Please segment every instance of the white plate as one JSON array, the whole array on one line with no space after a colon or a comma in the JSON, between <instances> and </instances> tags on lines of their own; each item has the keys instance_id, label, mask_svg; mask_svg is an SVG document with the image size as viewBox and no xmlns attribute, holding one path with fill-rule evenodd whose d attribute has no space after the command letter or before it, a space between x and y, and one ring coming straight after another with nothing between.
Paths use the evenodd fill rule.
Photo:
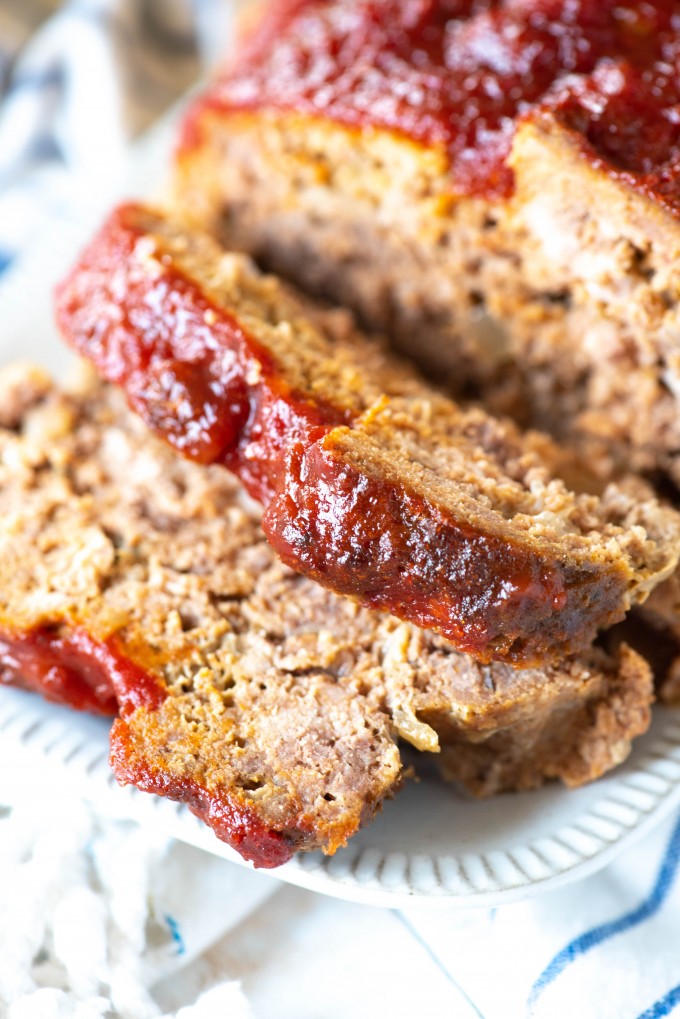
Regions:
<instances>
[{"instance_id":1,"label":"white plate","mask_svg":"<svg viewBox=\"0 0 680 1019\"><path fill-rule=\"evenodd\" d=\"M416 903L454 907L497 905L534 895L589 875L604 866L680 804L680 710L658 709L650 732L637 741L631 758L613 774L582 789L569 791L554 784L536 792L505 795L477 802L433 776L409 784L393 801L386 803L380 816L331 858L318 853L300 855L273 873L284 880L316 891L369 904L399 908ZM22 802L46 783L50 790L67 787L93 802L106 815L149 823L181 840L247 866L236 853L220 841L183 806L129 788L119 789L108 766L108 722L43 702L38 696L3 687L0 691L0 803Z\"/></svg>"},{"instance_id":2,"label":"white plate","mask_svg":"<svg viewBox=\"0 0 680 1019\"><path fill-rule=\"evenodd\" d=\"M387 803L381 816L331 859L317 853L300 856L274 872L283 880L331 895L377 905L398 907L416 902L459 907L497 904L522 898L589 875L609 862L680 803L680 712L658 709L650 732L638 741L628 762L600 782L572 792L554 784L540 791L475 801L432 776L410 784L394 801ZM242 864L242 860L190 814L187 808L129 789L119 790L107 766L107 722L43 703L37 696L0 688L0 796L5 803L26 796L26 786L62 783L92 800L109 814L155 825L185 841ZM53 227L32 254L0 283L0 360L33 358L59 373L69 358L57 340L51 319L51 290L100 213L119 196L109 194L89 201L88 222ZM130 180L121 187L121 193L140 194L163 177L176 114L166 119L137 149Z\"/></svg>"}]
</instances>

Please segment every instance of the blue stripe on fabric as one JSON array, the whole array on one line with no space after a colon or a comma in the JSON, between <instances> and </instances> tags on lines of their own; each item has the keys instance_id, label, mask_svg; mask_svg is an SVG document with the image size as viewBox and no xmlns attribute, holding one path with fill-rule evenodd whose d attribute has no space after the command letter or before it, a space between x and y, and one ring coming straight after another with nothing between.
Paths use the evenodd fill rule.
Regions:
<instances>
[{"instance_id":1,"label":"blue stripe on fabric","mask_svg":"<svg viewBox=\"0 0 680 1019\"><path fill-rule=\"evenodd\" d=\"M37 91L52 88L57 88L62 86L64 79L64 72L62 66L53 66L47 69L37 72L18 73L10 82L6 91L6 95L19 90L33 90Z\"/></svg>"},{"instance_id":2,"label":"blue stripe on fabric","mask_svg":"<svg viewBox=\"0 0 680 1019\"><path fill-rule=\"evenodd\" d=\"M661 863L657 878L651 893L636 909L615 920L590 929L573 940L556 954L534 983L527 1002L529 1014L543 991L576 959L610 938L627 930L650 918L657 912L669 894L680 863L680 817L673 831Z\"/></svg>"},{"instance_id":3,"label":"blue stripe on fabric","mask_svg":"<svg viewBox=\"0 0 680 1019\"><path fill-rule=\"evenodd\" d=\"M169 930L172 939L176 947L175 954L179 956L186 954L186 946L182 936L180 926L178 922L175 918L168 914L164 918Z\"/></svg>"},{"instance_id":4,"label":"blue stripe on fabric","mask_svg":"<svg viewBox=\"0 0 680 1019\"><path fill-rule=\"evenodd\" d=\"M662 998L657 1001L647 1010L639 1015L638 1019L662 1019L670 1014L674 1007L680 1003L680 984L673 988Z\"/></svg>"},{"instance_id":5,"label":"blue stripe on fabric","mask_svg":"<svg viewBox=\"0 0 680 1019\"><path fill-rule=\"evenodd\" d=\"M14 259L14 254L7 251L0 250L0 275L9 267Z\"/></svg>"},{"instance_id":6,"label":"blue stripe on fabric","mask_svg":"<svg viewBox=\"0 0 680 1019\"><path fill-rule=\"evenodd\" d=\"M468 995L455 979L449 970L431 947L401 910L392 910L393 914L403 925L416 942L417 942L434 964L461 996L470 1006L471 1010L475 1012L479 1019L484 1019L484 1017L478 1008Z\"/></svg>"},{"instance_id":7,"label":"blue stripe on fabric","mask_svg":"<svg viewBox=\"0 0 680 1019\"><path fill-rule=\"evenodd\" d=\"M63 160L63 153L55 137L50 134L39 134L31 141L29 154L29 158L36 162L50 162Z\"/></svg>"}]
</instances>

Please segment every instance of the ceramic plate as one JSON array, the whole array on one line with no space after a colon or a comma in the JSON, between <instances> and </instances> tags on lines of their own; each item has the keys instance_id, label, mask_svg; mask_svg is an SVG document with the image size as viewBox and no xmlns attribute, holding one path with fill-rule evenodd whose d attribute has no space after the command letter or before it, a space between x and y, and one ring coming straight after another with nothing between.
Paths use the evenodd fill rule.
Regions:
<instances>
[{"instance_id":1,"label":"ceramic plate","mask_svg":"<svg viewBox=\"0 0 680 1019\"><path fill-rule=\"evenodd\" d=\"M493 905L534 894L590 874L610 861L680 803L680 713L658 708L650 732L638 741L627 763L601 781L572 792L554 784L540 791L476 801L427 773L386 805L380 817L332 858L317 853L300 856L276 871L283 880L331 895L394 908L414 901L449 906ZM27 785L41 787L57 779L113 815L155 825L182 840L242 864L241 859L192 816L187 808L129 789L119 789L107 766L107 722L47 704L29 694L0 688L0 795L5 803L26 796ZM0 362L16 358L37 360L59 374L69 358L57 339L51 320L51 290L94 223L120 195L91 195L82 222L56 225L0 285ZM162 178L177 114L166 119L138 148L129 180L121 186L120 194L140 195Z\"/></svg>"},{"instance_id":2,"label":"ceramic plate","mask_svg":"<svg viewBox=\"0 0 680 1019\"><path fill-rule=\"evenodd\" d=\"M638 741L629 760L608 777L576 791L552 785L535 792L504 795L480 802L426 773L418 783L412 782L392 801L387 803L379 817L331 858L318 853L302 854L274 872L282 880L330 895L376 905L396 907L417 903L455 907L495 905L536 894L591 874L601 868L680 804L680 710L658 709L650 732ZM119 789L108 766L108 722L45 703L37 696L3 687L0 691L0 803L20 802L48 782L50 789L67 788L94 802L105 815L135 820L238 863L244 863L236 853L221 842L183 806L130 788Z\"/></svg>"}]
</instances>

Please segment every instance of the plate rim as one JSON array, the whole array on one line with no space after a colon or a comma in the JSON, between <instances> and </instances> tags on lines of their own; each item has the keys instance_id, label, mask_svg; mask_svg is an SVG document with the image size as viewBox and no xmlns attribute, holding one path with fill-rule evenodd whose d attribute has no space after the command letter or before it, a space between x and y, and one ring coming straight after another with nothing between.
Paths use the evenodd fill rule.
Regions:
<instances>
[{"instance_id":1,"label":"plate rim","mask_svg":"<svg viewBox=\"0 0 680 1019\"><path fill-rule=\"evenodd\" d=\"M450 890L440 882L424 892L405 876L400 888L387 888L375 871L383 871L391 856L402 856L409 868L416 857L431 861L433 872L441 871L443 861L459 868L464 857L488 867L486 853L460 853L456 855L410 854L397 850L382 855L372 846L357 848L353 841L330 858L319 852L300 854L279 868L261 871L287 883L336 898L386 908L418 907L460 909L498 906L531 898L588 877L605 867L665 819L680 803L680 708L661 707L651 730L639 739L635 758L606 777L601 797L540 841L544 846L578 825L581 834L590 816L607 804L623 807L634 816L627 825L617 822L621 833L610 839L592 835L600 844L587 856L569 847L575 858L545 875L487 889ZM108 721L42 700L37 694L9 687L0 687L0 790L0 801L10 806L25 799L25 776L29 774L41 789L48 780L94 804L103 816L155 825L160 832L246 868L253 869L235 850L218 840L212 831L190 813L188 806L143 792L131 786L120 789L108 765ZM642 793L653 802L645 809L626 795L627 784L645 775L653 780ZM524 847L516 843L494 853L495 863L531 848L531 838ZM553 785L559 802L580 792ZM10 769L15 778L2 765L3 759L23 760L26 767ZM390 809L398 810L401 802L398 797ZM595 789L598 782L582 788Z\"/></svg>"}]
</instances>

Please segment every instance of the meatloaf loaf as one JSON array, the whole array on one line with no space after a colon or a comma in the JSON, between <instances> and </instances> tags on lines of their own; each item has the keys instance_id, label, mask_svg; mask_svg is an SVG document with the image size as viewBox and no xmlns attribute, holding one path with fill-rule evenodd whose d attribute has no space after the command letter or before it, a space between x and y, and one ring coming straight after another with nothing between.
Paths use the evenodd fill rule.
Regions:
<instances>
[{"instance_id":1,"label":"meatloaf loaf","mask_svg":"<svg viewBox=\"0 0 680 1019\"><path fill-rule=\"evenodd\" d=\"M631 739L647 728L652 691L650 671L643 658L624 646L613 656L597 649L544 670L515 670L504 664L481 666L437 636L339 597L283 566L262 538L255 506L226 471L185 461L150 435L119 394L86 375L62 393L38 370L14 367L0 374L0 676L80 707L120 710L111 732L111 761L117 779L186 803L226 841L259 866L276 866L297 850L318 848L333 853L400 784L403 769L397 738L428 751L446 750L447 772L478 793L533 786L552 776L574 785L596 777L626 757Z\"/></svg>"},{"instance_id":2,"label":"meatloaf loaf","mask_svg":"<svg viewBox=\"0 0 680 1019\"><path fill-rule=\"evenodd\" d=\"M566 459L549 441L475 409L463 409L414 375L413 369L355 330L346 313L325 311L269 277L262 277L246 257L226 253L207 235L185 233L163 216L140 205L126 205L114 212L58 291L57 318L64 335L109 381L124 386L131 406L178 451L200 461L230 466L264 507L263 530L285 563L335 591L436 631L481 661L502 660L524 666L548 662L588 647L598 629L618 619L675 568L680 550L680 516L637 487L609 486L601 496L574 493L554 472Z\"/></svg>"},{"instance_id":3,"label":"meatloaf loaf","mask_svg":"<svg viewBox=\"0 0 680 1019\"><path fill-rule=\"evenodd\" d=\"M644 623L638 640L632 635L632 631L627 635L641 651L642 655L651 659L656 679L656 685L659 698L667 703L680 704L680 571L676 571L669 579L659 586L642 609L637 613Z\"/></svg>"},{"instance_id":4,"label":"meatloaf loaf","mask_svg":"<svg viewBox=\"0 0 680 1019\"><path fill-rule=\"evenodd\" d=\"M400 348L461 391L469 386L493 406L578 443L607 468L662 469L680 483L680 222L680 16L669 0L436 0L278 0L271 2L223 75L199 98L187 116L176 160L175 198L186 219L261 260L266 267L358 311L364 322L391 335Z\"/></svg>"}]
</instances>

